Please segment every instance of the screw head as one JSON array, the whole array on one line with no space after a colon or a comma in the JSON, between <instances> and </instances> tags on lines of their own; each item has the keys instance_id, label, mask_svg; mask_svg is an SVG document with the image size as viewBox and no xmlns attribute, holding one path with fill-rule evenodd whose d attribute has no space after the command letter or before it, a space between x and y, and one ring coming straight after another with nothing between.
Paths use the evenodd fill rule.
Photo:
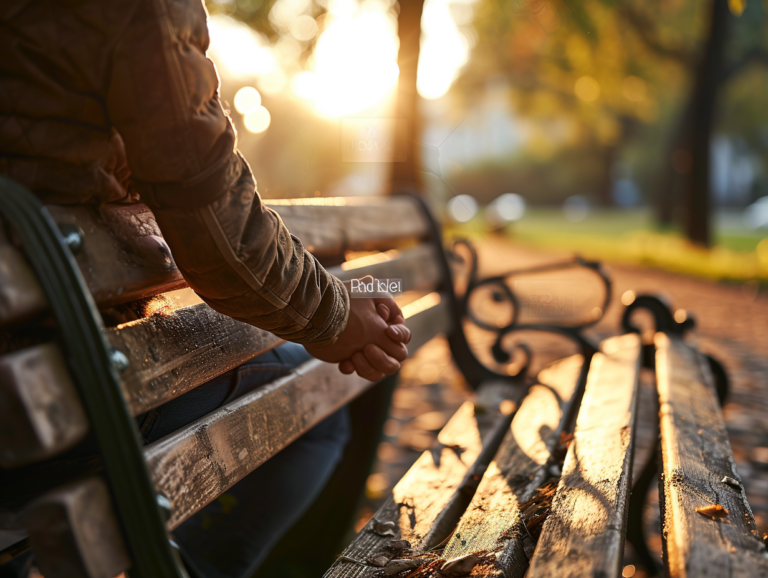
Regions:
<instances>
[{"instance_id":1,"label":"screw head","mask_svg":"<svg viewBox=\"0 0 768 578\"><path fill-rule=\"evenodd\" d=\"M156 500L158 505L160 509L165 522L166 522L170 519L172 511L172 504L169 498L162 494L157 494Z\"/></svg>"},{"instance_id":2,"label":"screw head","mask_svg":"<svg viewBox=\"0 0 768 578\"><path fill-rule=\"evenodd\" d=\"M117 349L112 349L110 352L110 358L113 365L118 372L121 373L125 372L130 366L129 360L123 352Z\"/></svg>"},{"instance_id":3,"label":"screw head","mask_svg":"<svg viewBox=\"0 0 768 578\"><path fill-rule=\"evenodd\" d=\"M65 242L73 254L77 254L82 250L84 241L84 234L81 228L73 224L66 223L58 225Z\"/></svg>"}]
</instances>

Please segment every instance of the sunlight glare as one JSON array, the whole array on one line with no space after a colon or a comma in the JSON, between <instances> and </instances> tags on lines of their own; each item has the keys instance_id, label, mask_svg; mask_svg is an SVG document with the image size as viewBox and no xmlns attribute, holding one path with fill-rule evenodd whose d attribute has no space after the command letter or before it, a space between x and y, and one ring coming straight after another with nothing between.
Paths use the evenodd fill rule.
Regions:
<instances>
[{"instance_id":1,"label":"sunlight glare","mask_svg":"<svg viewBox=\"0 0 768 578\"><path fill-rule=\"evenodd\" d=\"M325 27L317 42L309 67L309 73L300 73L291 84L294 93L303 98L313 100L317 111L324 116L331 117L357 113L380 103L393 88L400 73L396 63L397 53L396 20L386 2L367 2L359 4L353 0L330 0Z\"/></svg>"},{"instance_id":2,"label":"sunlight glare","mask_svg":"<svg viewBox=\"0 0 768 578\"><path fill-rule=\"evenodd\" d=\"M209 17L208 26L211 42L209 53L212 59L223 71L236 78L243 79L270 73L275 69L275 61L267 38L254 30L247 25L228 16L219 14Z\"/></svg>"},{"instance_id":3,"label":"sunlight glare","mask_svg":"<svg viewBox=\"0 0 768 578\"><path fill-rule=\"evenodd\" d=\"M446 94L461 68L468 60L470 46L466 36L457 27L456 17L464 23L471 21L471 5L463 3L464 12L454 10L455 17L451 11L451 3L447 0L426 0L422 18L422 37L418 68L417 87L419 94L425 99L437 99Z\"/></svg>"}]
</instances>

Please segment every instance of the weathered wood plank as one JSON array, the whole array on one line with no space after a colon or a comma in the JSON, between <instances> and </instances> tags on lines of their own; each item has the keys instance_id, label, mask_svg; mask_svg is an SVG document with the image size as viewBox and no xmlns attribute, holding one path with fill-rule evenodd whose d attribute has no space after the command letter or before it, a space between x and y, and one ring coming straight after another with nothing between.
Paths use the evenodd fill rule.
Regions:
<instances>
[{"instance_id":1,"label":"weathered wood plank","mask_svg":"<svg viewBox=\"0 0 768 578\"><path fill-rule=\"evenodd\" d=\"M768 576L768 554L759 537L754 518L738 475L708 365L700 353L677 337L659 333L656 337L657 355L656 359L657 383L660 405L660 424L662 440L663 484L660 490L663 517L664 557L668 577L676 578L710 577L717 578ZM717 505L725 509L710 516L697 512L697 508L706 508Z\"/></svg>"},{"instance_id":2,"label":"weathered wood plank","mask_svg":"<svg viewBox=\"0 0 768 578\"><path fill-rule=\"evenodd\" d=\"M105 336L112 347L124 353L128 361L128 368L120 375L123 393L132 413L137 415L160 405L237 366L251 358L284 342L271 333L220 314L204 303L176 310L170 315L157 315L106 330Z\"/></svg>"},{"instance_id":3,"label":"weathered wood plank","mask_svg":"<svg viewBox=\"0 0 768 578\"><path fill-rule=\"evenodd\" d=\"M282 343L280 339L268 332L219 314L203 303L193 306L179 309L168 315L159 315L128 323L106 331L106 337L112 347L124 353L128 360L128 367L121 376L125 397L133 414L137 415L168 401ZM415 248L399 252L384 253L352 261L345 267L333 267L329 271L344 280L371 275L378 278L402 278L406 290L431 290L439 283L440 273L432 256L433 248L422 245ZM428 314L411 320L411 324L424 325L434 322ZM415 332L419 335L435 336L425 327ZM414 342L410 349L417 349L422 344ZM438 315L440 310L435 310L430 315Z\"/></svg>"},{"instance_id":4,"label":"weathered wood plank","mask_svg":"<svg viewBox=\"0 0 768 578\"><path fill-rule=\"evenodd\" d=\"M277 212L291 232L300 238L308 250L319 257L340 255L347 250L379 250L383 248L391 248L405 241L425 239L429 234L429 227L415 202L407 197L394 196L390 197L350 197L265 200L265 204Z\"/></svg>"},{"instance_id":5,"label":"weathered wood plank","mask_svg":"<svg viewBox=\"0 0 768 578\"><path fill-rule=\"evenodd\" d=\"M88 206L47 206L56 223L83 231L81 248L74 255L88 287L100 309L181 288L186 286L149 208L141 204L127 205L107 205L99 209ZM292 233L301 238L305 245L322 260L327 257L337 260L347 251L388 249L426 238L428 234L428 227L412 200L402 197L373 197L367 198L298 199L268 201L269 205L279 213ZM0 325L20 322L44 311L48 306L28 263L17 249L0 239Z\"/></svg>"},{"instance_id":6,"label":"weathered wood plank","mask_svg":"<svg viewBox=\"0 0 768 578\"><path fill-rule=\"evenodd\" d=\"M43 344L12 353L0 356L0 465L10 468L45 459L72 447L84 437L88 429L87 420L65 362L57 346L53 344Z\"/></svg>"},{"instance_id":7,"label":"weathered wood plank","mask_svg":"<svg viewBox=\"0 0 768 578\"><path fill-rule=\"evenodd\" d=\"M285 377L277 380L217 410L184 428L146 447L145 454L150 472L158 491L171 500L172 508L169 530L175 527L305 432L370 386L369 382L355 375L347 376L340 374L336 366L313 359Z\"/></svg>"},{"instance_id":8,"label":"weathered wood plank","mask_svg":"<svg viewBox=\"0 0 768 578\"><path fill-rule=\"evenodd\" d=\"M473 568L471 576L505 576L516 569L524 571L527 566L524 550L524 540L527 536L521 518L520 508L549 477L553 451L558 444L572 400L577 389L584 362L583 356L575 355L551 364L539 373L537 381L523 401L493 461L490 465L470 505L457 527L443 554L444 559L452 559L482 551L495 554L496 564L484 564Z\"/></svg>"},{"instance_id":9,"label":"weathered wood plank","mask_svg":"<svg viewBox=\"0 0 768 578\"><path fill-rule=\"evenodd\" d=\"M389 546L393 540L407 540L413 551L421 551L439 517L471 474L482 476L482 471L475 471L479 456L498 426L502 415L499 401L517 395L515 389L508 386L502 390L495 388L493 392L495 399L476 404L468 402L461 406L438 435L436 446L422 454L394 488L392 494L324 576L328 578L369 578L380 575L380 568L365 563L372 557L387 551L392 558L393 552ZM391 527L391 535L381 535L381 527ZM510 421L503 420L504 430Z\"/></svg>"},{"instance_id":10,"label":"weathered wood plank","mask_svg":"<svg viewBox=\"0 0 768 578\"><path fill-rule=\"evenodd\" d=\"M129 560L106 484L99 477L91 477L54 490L29 505L25 512L24 520L39 568L47 578L113 578L128 567Z\"/></svg>"},{"instance_id":11,"label":"weathered wood plank","mask_svg":"<svg viewBox=\"0 0 768 578\"><path fill-rule=\"evenodd\" d=\"M75 254L75 258L85 281L95 300L102 309L186 286L162 237L153 215L145 204L105 206L100 210L91 206L47 206L56 223L82 232L82 244ZM15 248L5 244L0 251L3 264L0 268L0 304L0 325L22 321L45 310L47 302L28 263ZM23 299L13 298L23 294Z\"/></svg>"},{"instance_id":12,"label":"weathered wood plank","mask_svg":"<svg viewBox=\"0 0 768 578\"><path fill-rule=\"evenodd\" d=\"M280 344L282 340L270 333L219 314L203 303L122 325L106 331L105 336L112 347L124 353L128 362L127 368L121 375L124 395L132 413L137 415L166 402ZM0 448L0 463L7 467L44 459L63 451L81 439L87 430L87 422L61 356L54 344L46 344L0 357L0 375L5 377L0 385ZM401 276L409 289L427 290L437 285L440 273L430 259L432 248L420 246L400 253L353 261L354 269L332 268L342 279L371 274L380 277ZM410 348L413 352L439 332L450 330L450 316L436 293L431 293L406 307L407 321L414 335Z\"/></svg>"},{"instance_id":13,"label":"weathered wood plank","mask_svg":"<svg viewBox=\"0 0 768 578\"><path fill-rule=\"evenodd\" d=\"M345 262L338 266L328 268L328 271L343 281L360 278L371 275L379 279L393 278L402 280L403 291L421 291L434 289L441 279L441 273L438 260L435 254L435 248L433 244L424 243L412 248L400 250L396 249L377 253Z\"/></svg>"},{"instance_id":14,"label":"weathered wood plank","mask_svg":"<svg viewBox=\"0 0 768 578\"><path fill-rule=\"evenodd\" d=\"M176 526L309 429L365 390L371 383L355 375L343 376L334 365L312 360L285 377L275 381L225 406L146 448L145 452L150 472L158 490L171 500L173 506L169 529ZM414 334L413 342L419 343L447 330L449 317L446 305L444 301L405 319ZM434 321L428 325L419 325L424 318Z\"/></svg>"},{"instance_id":15,"label":"weathered wood plank","mask_svg":"<svg viewBox=\"0 0 768 578\"><path fill-rule=\"evenodd\" d=\"M603 341L601 352L593 356L583 400L580 409L572 442L569 447L549 517L545 523L527 574L528 578L601 576L620 577L631 485L633 436L638 395L641 354L640 335L628 334Z\"/></svg>"}]
</instances>

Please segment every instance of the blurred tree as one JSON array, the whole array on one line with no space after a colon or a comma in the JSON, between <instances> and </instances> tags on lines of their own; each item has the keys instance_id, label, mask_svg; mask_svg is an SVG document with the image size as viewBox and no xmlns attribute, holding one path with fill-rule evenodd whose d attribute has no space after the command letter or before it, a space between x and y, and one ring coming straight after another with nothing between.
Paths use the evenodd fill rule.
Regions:
<instances>
[{"instance_id":1,"label":"blurred tree","mask_svg":"<svg viewBox=\"0 0 768 578\"><path fill-rule=\"evenodd\" d=\"M424 0L401 0L398 18L398 33L399 41L398 64L400 72L398 82L396 108L396 117L400 120L395 127L396 132L394 142L406 148L404 155L396 155L405 160L392 162L390 191L407 190L419 193L422 189L419 149L417 139L421 132L421 121L418 108L417 75L421 34L421 22Z\"/></svg>"},{"instance_id":2,"label":"blurred tree","mask_svg":"<svg viewBox=\"0 0 768 578\"><path fill-rule=\"evenodd\" d=\"M472 98L485 87L488 78L501 77L510 85L516 109L530 125L529 150L551 159L559 151L570 148L589 149L602 165L601 174L590 185L599 203L611 203L612 170L623 149L633 142L642 141L644 149L657 152L656 170L661 176L649 185L656 190L660 221L670 223L676 205L685 204L685 231L692 241L709 244L709 147L716 120L718 90L754 62L765 62L766 22L764 8L754 1L746 7L747 17L734 22L733 14L745 10L744 0L726 0L714 0L704 3L682 0L619 1L613 0L480 0L474 22L479 38L472 57L472 66L466 68L458 85L463 96ZM729 27L738 27L729 43L727 34ZM768 120L768 112L762 110L759 121ZM659 139L665 138L669 144L660 146Z\"/></svg>"}]
</instances>

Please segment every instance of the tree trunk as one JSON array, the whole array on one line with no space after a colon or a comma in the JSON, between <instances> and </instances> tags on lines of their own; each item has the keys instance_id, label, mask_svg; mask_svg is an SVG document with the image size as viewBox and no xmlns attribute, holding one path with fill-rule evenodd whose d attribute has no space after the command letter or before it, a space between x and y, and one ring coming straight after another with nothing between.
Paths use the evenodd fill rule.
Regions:
<instances>
[{"instance_id":1,"label":"tree trunk","mask_svg":"<svg viewBox=\"0 0 768 578\"><path fill-rule=\"evenodd\" d=\"M597 197L598 205L605 207L609 207L614 205L613 194L613 185L614 177L613 173L618 151L618 145L606 145L601 149L602 175L598 184Z\"/></svg>"},{"instance_id":2,"label":"tree trunk","mask_svg":"<svg viewBox=\"0 0 768 578\"><path fill-rule=\"evenodd\" d=\"M711 245L710 155L710 145L715 119L718 89L721 83L724 60L724 53L730 16L727 0L712 0L710 31L701 60L697 69L692 96L691 121L684 149L688 151L692 162L690 175L687 181L684 195L685 211L685 235L693 242L707 247Z\"/></svg>"},{"instance_id":3,"label":"tree trunk","mask_svg":"<svg viewBox=\"0 0 768 578\"><path fill-rule=\"evenodd\" d=\"M424 0L402 0L400 4L400 12L398 18L398 32L400 43L398 58L398 65L400 70L397 93L395 133L395 147L403 147L405 150L395 150L391 173L391 192L399 191L422 192L420 169L419 147L417 142L421 129L420 115L418 109L417 74L420 49L421 23Z\"/></svg>"}]
</instances>

